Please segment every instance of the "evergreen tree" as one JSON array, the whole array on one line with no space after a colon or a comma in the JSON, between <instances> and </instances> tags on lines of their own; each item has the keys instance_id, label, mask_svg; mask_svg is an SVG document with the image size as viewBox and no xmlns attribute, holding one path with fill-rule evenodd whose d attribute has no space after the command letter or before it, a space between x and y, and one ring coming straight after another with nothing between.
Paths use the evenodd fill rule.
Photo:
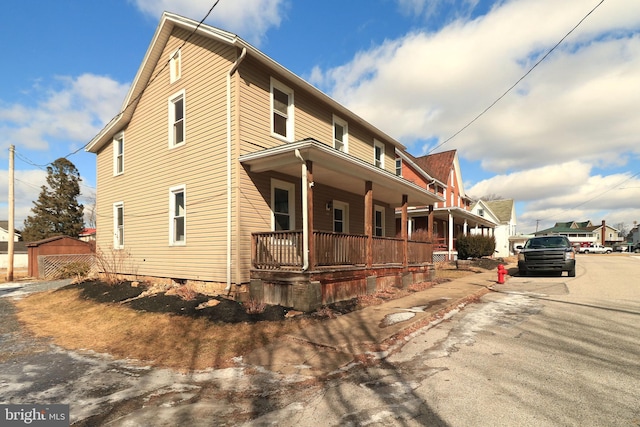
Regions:
<instances>
[{"instance_id":1,"label":"evergreen tree","mask_svg":"<svg viewBox=\"0 0 640 427\"><path fill-rule=\"evenodd\" d=\"M79 173L74 164L65 158L59 158L47 167L47 186L43 185L38 200L33 203L32 214L24 222L24 228L22 232L22 237L25 242L37 241L55 236L64 235L77 238L83 229L83 205L79 204L77 199L80 193L79 183L81 179Z\"/></svg>"}]
</instances>

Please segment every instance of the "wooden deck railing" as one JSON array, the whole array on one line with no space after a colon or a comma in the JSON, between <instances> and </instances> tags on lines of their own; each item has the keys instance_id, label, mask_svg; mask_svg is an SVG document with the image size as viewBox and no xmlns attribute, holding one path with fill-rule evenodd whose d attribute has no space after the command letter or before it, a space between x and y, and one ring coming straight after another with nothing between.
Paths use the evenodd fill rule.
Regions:
<instances>
[{"instance_id":1,"label":"wooden deck railing","mask_svg":"<svg viewBox=\"0 0 640 427\"><path fill-rule=\"evenodd\" d=\"M283 231L278 232L252 233L252 263L255 268L262 269L292 269L301 268L303 264L302 243L302 231ZM367 236L350 234L314 231L313 235L315 252L315 262L317 266L322 266L367 265L366 252ZM403 240L396 238L373 237L372 247L373 265L383 265L387 264L402 265L403 261ZM432 243L426 242L408 241L408 264L431 262L434 247Z\"/></svg>"},{"instance_id":2,"label":"wooden deck railing","mask_svg":"<svg viewBox=\"0 0 640 427\"><path fill-rule=\"evenodd\" d=\"M278 269L284 267L301 267L303 262L302 257L302 231L282 231L279 232L252 233L252 259L254 267L262 269Z\"/></svg>"}]
</instances>

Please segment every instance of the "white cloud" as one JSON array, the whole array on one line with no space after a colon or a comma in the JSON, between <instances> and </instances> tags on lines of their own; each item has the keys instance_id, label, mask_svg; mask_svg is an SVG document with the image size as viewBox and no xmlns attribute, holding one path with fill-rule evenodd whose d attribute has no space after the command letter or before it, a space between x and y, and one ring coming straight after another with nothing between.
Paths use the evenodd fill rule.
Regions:
<instances>
[{"instance_id":1,"label":"white cloud","mask_svg":"<svg viewBox=\"0 0 640 427\"><path fill-rule=\"evenodd\" d=\"M486 173L500 175L479 182L462 171L469 193L477 195L495 194L516 199L523 221L535 225L535 218L551 218L555 221L588 219L606 215L629 223L638 218L640 194L635 190L612 190L588 203L583 203L623 179L640 170L640 121L636 118L640 105L640 78L640 2L604 2L553 52L518 85L485 114L438 150L457 149L461 158L471 162L479 162ZM497 1L486 15L470 20L461 15L477 6L472 0L461 12L460 17L437 30L420 29L355 54L352 60L339 67L323 70L316 67L312 73L313 81L360 115L403 142L413 154L423 155L459 131L515 83L598 3L578 0L512 0ZM427 2L417 0L397 0L406 13L429 17L436 9L465 0L442 0ZM609 176L591 176L608 169L613 170ZM619 173L622 167L632 171L626 175Z\"/></svg>"},{"instance_id":2,"label":"white cloud","mask_svg":"<svg viewBox=\"0 0 640 427\"><path fill-rule=\"evenodd\" d=\"M239 35L253 44L259 46L266 33L270 28L280 26L283 14L288 2L287 0L233 0L231 1L222 1L216 6L206 22L210 24ZM157 20L164 11L176 13L198 21L204 17L213 4L212 0L131 0L142 12Z\"/></svg>"},{"instance_id":3,"label":"white cloud","mask_svg":"<svg viewBox=\"0 0 640 427\"><path fill-rule=\"evenodd\" d=\"M316 81L332 83L332 95L412 148L431 138L445 139L459 130L522 76L541 55L549 49L593 7L581 1L524 0L505 3L485 16L469 22L455 21L437 33L415 32L358 54L348 64L321 73L317 68L313 74ZM572 36L517 87L485 115L446 145L444 149L459 148L461 155L471 160L483 159L484 168L499 173L520 168L542 166L559 159L581 158L602 166L624 164L627 154L640 155L640 122L632 117L640 106L640 92L628 89L640 85L640 34L630 35L627 30L640 30L640 3L628 4L604 3ZM604 144L611 149L604 155L602 148Z\"/></svg>"},{"instance_id":4,"label":"white cloud","mask_svg":"<svg viewBox=\"0 0 640 427\"><path fill-rule=\"evenodd\" d=\"M36 97L40 98L35 105L26 105L16 104L0 109L0 129L6 137L0 145L3 151L11 143L15 145L17 150L46 150L50 148L48 141L61 140L70 143L79 142L84 145L118 112L129 85L119 83L107 77L88 74L84 74L76 78L60 77L56 80L56 87L41 91Z\"/></svg>"}]
</instances>

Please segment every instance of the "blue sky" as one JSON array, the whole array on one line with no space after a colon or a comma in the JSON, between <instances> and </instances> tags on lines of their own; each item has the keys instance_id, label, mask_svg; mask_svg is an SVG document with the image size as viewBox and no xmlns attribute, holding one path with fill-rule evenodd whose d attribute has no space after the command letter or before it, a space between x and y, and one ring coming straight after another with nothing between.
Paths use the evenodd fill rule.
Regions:
<instances>
[{"instance_id":1,"label":"blue sky","mask_svg":"<svg viewBox=\"0 0 640 427\"><path fill-rule=\"evenodd\" d=\"M600 0L522 0L500 1L464 0L328 0L321 2L282 0L221 0L206 23L235 33L296 74L301 76L405 144L415 156L425 154L461 129L502 94L598 4ZM466 193L476 197L491 195L516 199L519 232L528 233L560 221L602 221L631 228L640 215L640 2L633 0L606 0L541 64L481 118L437 150L458 149ZM83 178L83 201L88 207L95 196L95 156L81 149L118 111L154 33L163 9L200 21L214 2L206 0L112 0L105 2L70 0L30 0L7 2L0 34L4 59L0 68L0 130L6 138L0 144L0 194L7 195L8 146L16 145L16 227L20 229L45 181L44 165L68 154ZM7 205L6 196L0 197L0 217L6 218Z\"/></svg>"}]
</instances>

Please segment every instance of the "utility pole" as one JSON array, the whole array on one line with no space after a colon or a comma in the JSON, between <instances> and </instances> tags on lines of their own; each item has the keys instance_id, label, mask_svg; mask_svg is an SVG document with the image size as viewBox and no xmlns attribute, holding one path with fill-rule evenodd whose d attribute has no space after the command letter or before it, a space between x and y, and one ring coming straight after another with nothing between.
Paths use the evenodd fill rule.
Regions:
<instances>
[{"instance_id":1,"label":"utility pole","mask_svg":"<svg viewBox=\"0 0 640 427\"><path fill-rule=\"evenodd\" d=\"M14 186L14 158L15 146L10 144L9 151L9 172L8 195L8 242L7 277L6 275L7 282L13 282L14 274L13 268L14 264L14 211L15 207Z\"/></svg>"},{"instance_id":2,"label":"utility pole","mask_svg":"<svg viewBox=\"0 0 640 427\"><path fill-rule=\"evenodd\" d=\"M538 232L538 228L540 220L538 218L536 221L536 232Z\"/></svg>"}]
</instances>

